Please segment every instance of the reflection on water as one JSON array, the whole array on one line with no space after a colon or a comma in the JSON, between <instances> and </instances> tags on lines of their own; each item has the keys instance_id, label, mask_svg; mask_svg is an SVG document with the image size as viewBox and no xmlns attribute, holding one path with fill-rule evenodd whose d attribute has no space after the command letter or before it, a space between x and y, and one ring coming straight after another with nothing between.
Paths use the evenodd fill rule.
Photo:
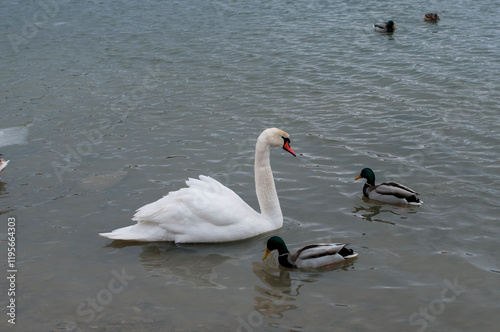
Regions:
<instances>
[{"instance_id":1,"label":"reflection on water","mask_svg":"<svg viewBox=\"0 0 500 332\"><path fill-rule=\"evenodd\" d=\"M356 217L372 222L377 222L384 223L392 225L396 225L396 223L388 220L384 220L383 214L386 213L397 216L403 220L409 218L405 215L412 213L412 214L417 213L418 207L409 206L393 205L375 202L364 197L363 196L363 201L370 205L361 205L357 204L353 208L352 214ZM393 217L389 218L393 220ZM379 216L376 218L374 217Z\"/></svg>"},{"instance_id":2,"label":"reflection on water","mask_svg":"<svg viewBox=\"0 0 500 332\"><path fill-rule=\"evenodd\" d=\"M4 198L2 197L7 197L9 194L7 187L7 183L2 181L0 178L0 199ZM11 211L13 210L11 209L4 210L0 209L0 215L7 213Z\"/></svg>"},{"instance_id":3,"label":"reflection on water","mask_svg":"<svg viewBox=\"0 0 500 332\"><path fill-rule=\"evenodd\" d=\"M424 23L422 8L402 1L390 4L399 30L391 36L376 34L371 26L388 12L378 1L194 1L0 1L0 15L6 35L22 41L16 53L9 43L1 50L0 65L5 88L1 90L0 151L11 163L0 183L0 223L11 214L17 219L20 260L19 329L25 331L62 329L53 321L72 321L79 303L107 288L111 269L125 269L137 277L125 291L116 296L91 326L81 326L81 330L132 331L230 331L237 319L253 313L285 330L331 331L332 308L348 303L335 325L335 331L410 331L409 316L440 297L443 279L482 280L429 322L427 331L490 330L500 322L487 308L498 308L498 286L499 190L498 141L499 60L500 29L493 23L499 15L500 2L480 0L457 6L455 1L440 1L443 17L437 26ZM257 133L270 126L282 127L292 135L294 148L303 153L292 161L281 153L273 153L273 170L286 224L278 231L297 244L312 239L334 237L354 244L360 253L354 270L313 273L252 264L261 261L264 237L236 244L205 246L176 246L172 244L112 244L113 249L101 247L106 241L96 233L130 223L133 210L185 185L182 180L212 172L256 207L252 155ZM349 183L365 165L381 170L381 178L403 178L427 195L421 208L394 206L361 199L362 184ZM43 4L60 3L55 15L46 15ZM54 170L54 162L61 165L64 176ZM8 330L5 318L0 323L0 330ZM464 30L462 16L471 20Z\"/></svg>"},{"instance_id":4,"label":"reflection on water","mask_svg":"<svg viewBox=\"0 0 500 332\"><path fill-rule=\"evenodd\" d=\"M382 212L392 212L390 209L384 210L381 209L385 206L380 205L366 206L357 205L352 212L355 216L371 222L373 222L373 221L395 225L396 223L390 221L386 221L379 218L374 218Z\"/></svg>"},{"instance_id":5,"label":"reflection on water","mask_svg":"<svg viewBox=\"0 0 500 332\"><path fill-rule=\"evenodd\" d=\"M303 283L292 283L289 270L279 268L278 276L276 273L276 267L263 263L254 262L252 265L252 270L254 273L267 287L263 287L259 285L255 285L255 291L262 296L254 296L254 308L263 315L270 318L282 318L285 311L297 309L296 298L299 294L299 290L303 285Z\"/></svg>"},{"instance_id":6,"label":"reflection on water","mask_svg":"<svg viewBox=\"0 0 500 332\"><path fill-rule=\"evenodd\" d=\"M132 243L124 241L114 241L107 247L122 248L129 246L142 246L142 251L139 255L141 263L145 271L149 272L149 276L155 278L163 278L165 281L165 285L182 285L197 289L209 288L221 290L228 287L222 283L222 277L217 271L217 267L227 263L237 265L234 258L227 256L213 253L203 254L203 250L198 250L196 245L189 247L180 246L173 243ZM202 248L206 246L199 246Z\"/></svg>"},{"instance_id":7,"label":"reflection on water","mask_svg":"<svg viewBox=\"0 0 500 332\"><path fill-rule=\"evenodd\" d=\"M7 184L4 182L0 180L0 196L3 196L4 194L8 194L7 189Z\"/></svg>"},{"instance_id":8,"label":"reflection on water","mask_svg":"<svg viewBox=\"0 0 500 332\"><path fill-rule=\"evenodd\" d=\"M350 260L345 262L333 265L319 271L309 272L284 268L278 265L276 257L270 256L271 265L267 262L252 262L252 271L261 281L264 285L255 285L254 290L260 295L254 296L254 306L257 311L263 315L271 319L279 319L284 317L286 311L291 311L299 308L299 297L303 286L317 282L323 277L323 273L341 269L346 271L352 268L354 261ZM270 254L275 256L277 254Z\"/></svg>"}]
</instances>

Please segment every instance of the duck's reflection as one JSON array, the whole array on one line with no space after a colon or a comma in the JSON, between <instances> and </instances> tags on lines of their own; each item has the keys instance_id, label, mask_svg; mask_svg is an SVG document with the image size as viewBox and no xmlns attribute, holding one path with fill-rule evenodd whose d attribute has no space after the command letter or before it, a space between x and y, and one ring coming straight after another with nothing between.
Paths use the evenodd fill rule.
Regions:
<instances>
[{"instance_id":1,"label":"duck's reflection","mask_svg":"<svg viewBox=\"0 0 500 332\"><path fill-rule=\"evenodd\" d=\"M292 282L290 275L290 271L273 266L271 267L267 264L254 262L252 265L252 269L255 275L263 282L266 287L259 285L255 285L255 291L262 296L254 296L254 305L255 309L265 316L271 318L279 318L283 317L284 311L293 310L297 308L295 297L299 295L299 290L303 285L303 283Z\"/></svg>"},{"instance_id":2,"label":"duck's reflection","mask_svg":"<svg viewBox=\"0 0 500 332\"><path fill-rule=\"evenodd\" d=\"M280 267L277 262L277 257L271 257L267 259L276 263L269 264L267 260L264 262L256 262L252 263L252 269L254 274L261 280L264 285L255 285L255 291L260 295L254 296L254 303L255 309L263 315L272 319L278 319L283 317L285 312L299 308L297 301L301 292L301 288L307 284L314 283L322 277L322 272L330 271L340 269L346 270L351 269L354 261L348 261L329 267L317 272L306 272L298 270L293 270Z\"/></svg>"},{"instance_id":3,"label":"duck's reflection","mask_svg":"<svg viewBox=\"0 0 500 332\"><path fill-rule=\"evenodd\" d=\"M407 213L416 213L418 209L414 207L410 206L395 205L389 204L379 203L375 203L363 197L363 201L367 203L367 205L363 205L357 204L353 208L352 212L354 216L372 222L377 222L389 224L396 225L396 223L385 219L389 219L382 216L384 213L395 216L399 217L401 219L407 219Z\"/></svg>"},{"instance_id":4,"label":"duck's reflection","mask_svg":"<svg viewBox=\"0 0 500 332\"><path fill-rule=\"evenodd\" d=\"M382 212L388 212L391 210L383 210L383 205L376 205L366 206L356 205L358 206L354 206L354 210L351 212L355 215L353 216L359 217L365 220L372 222L374 221L377 222L385 223L395 225L395 223L378 218L374 218Z\"/></svg>"}]
</instances>

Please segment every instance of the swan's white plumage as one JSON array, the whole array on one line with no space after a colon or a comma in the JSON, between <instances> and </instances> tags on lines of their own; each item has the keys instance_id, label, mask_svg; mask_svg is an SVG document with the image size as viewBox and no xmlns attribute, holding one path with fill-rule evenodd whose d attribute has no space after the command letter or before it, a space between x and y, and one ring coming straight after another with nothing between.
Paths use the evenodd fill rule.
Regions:
<instances>
[{"instance_id":1,"label":"swan's white plumage","mask_svg":"<svg viewBox=\"0 0 500 332\"><path fill-rule=\"evenodd\" d=\"M262 230L269 223L257 224L253 221L262 221L259 214L246 203L233 191L214 179L207 176L200 176L200 179L189 179L186 183L188 187L170 193L159 200L142 207L137 211L132 220L139 222L137 229L146 226L146 238L138 238L136 232L131 232L132 239L150 241L202 242L210 242L214 237L221 241L229 241L247 237L251 234L257 235L253 229ZM165 225L165 220L175 221Z\"/></svg>"},{"instance_id":2,"label":"swan's white plumage","mask_svg":"<svg viewBox=\"0 0 500 332\"><path fill-rule=\"evenodd\" d=\"M275 188L269 160L269 146L278 146L285 145L289 134L276 128L271 128L265 130L259 137L256 147L255 176L257 194L262 213L258 213L246 203L233 191L214 179L207 176L200 176L198 180L190 178L186 181L187 187L170 193L155 202L146 205L138 209L132 220L137 221L137 224L115 230L109 233L99 234L110 239L144 241L174 241L179 243L200 242L220 242L240 240L279 228L284 224ZM293 152L287 145L286 150Z\"/></svg>"}]
</instances>

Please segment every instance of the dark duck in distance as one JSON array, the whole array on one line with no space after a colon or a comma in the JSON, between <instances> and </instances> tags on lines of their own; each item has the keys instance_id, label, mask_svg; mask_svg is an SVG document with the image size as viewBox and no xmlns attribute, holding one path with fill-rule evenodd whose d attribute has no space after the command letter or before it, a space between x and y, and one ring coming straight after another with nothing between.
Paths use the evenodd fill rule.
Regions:
<instances>
[{"instance_id":1,"label":"dark duck in distance","mask_svg":"<svg viewBox=\"0 0 500 332\"><path fill-rule=\"evenodd\" d=\"M437 13L426 13L424 17L424 19L426 22L437 23L440 19L440 18Z\"/></svg>"},{"instance_id":2,"label":"dark duck in distance","mask_svg":"<svg viewBox=\"0 0 500 332\"><path fill-rule=\"evenodd\" d=\"M387 21L389 22L383 23L375 23L374 25L375 31L385 33L392 33L397 29L393 21L391 20Z\"/></svg>"}]
</instances>

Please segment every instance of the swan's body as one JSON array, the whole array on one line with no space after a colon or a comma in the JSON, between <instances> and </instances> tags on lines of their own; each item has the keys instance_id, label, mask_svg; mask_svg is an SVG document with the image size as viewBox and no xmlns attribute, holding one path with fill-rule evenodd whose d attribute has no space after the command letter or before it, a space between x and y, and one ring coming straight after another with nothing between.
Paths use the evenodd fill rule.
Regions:
<instances>
[{"instance_id":1,"label":"swan's body","mask_svg":"<svg viewBox=\"0 0 500 332\"><path fill-rule=\"evenodd\" d=\"M290 254L283 240L277 236L273 236L268 240L267 245L266 252L263 258L264 259L274 250L278 250L279 254L278 261L281 266L291 268L311 269L316 268L326 267L358 256L358 254L351 249L346 248L346 244L311 244L299 249L295 254Z\"/></svg>"},{"instance_id":2,"label":"swan's body","mask_svg":"<svg viewBox=\"0 0 500 332\"><path fill-rule=\"evenodd\" d=\"M261 213L256 212L235 193L230 189L208 176L202 176L198 179L189 179L186 183L188 187L170 193L157 201L144 206L138 209L132 220L137 221L137 224L115 230L109 233L99 234L110 239L123 240L146 241L174 241L178 243L213 242L220 242L240 240L280 228L283 224L283 218L275 186L269 158L270 154L270 147L281 147L295 156L294 152L290 146L289 134L277 128L270 128L263 131L257 140L255 155L255 181L257 197L259 202Z\"/></svg>"},{"instance_id":3,"label":"swan's body","mask_svg":"<svg viewBox=\"0 0 500 332\"><path fill-rule=\"evenodd\" d=\"M411 189L403 185L396 182L388 182L377 185L375 185L375 176L373 171L369 168L364 168L361 172L359 176L354 179L357 180L364 177L367 181L363 187L363 195L367 198L387 203L400 204L421 205L423 202L417 197L418 193Z\"/></svg>"},{"instance_id":4,"label":"swan's body","mask_svg":"<svg viewBox=\"0 0 500 332\"><path fill-rule=\"evenodd\" d=\"M440 19L440 18L437 13L426 13L424 17L424 20L428 22L435 23L437 23Z\"/></svg>"},{"instance_id":5,"label":"swan's body","mask_svg":"<svg viewBox=\"0 0 500 332\"><path fill-rule=\"evenodd\" d=\"M393 33L395 29L397 29L393 21L391 20L386 23L375 23L374 26L375 31L385 33Z\"/></svg>"},{"instance_id":6,"label":"swan's body","mask_svg":"<svg viewBox=\"0 0 500 332\"><path fill-rule=\"evenodd\" d=\"M1 176L7 166L9 162L9 160L7 160L3 159L1 153L0 156L0 176Z\"/></svg>"}]
</instances>

